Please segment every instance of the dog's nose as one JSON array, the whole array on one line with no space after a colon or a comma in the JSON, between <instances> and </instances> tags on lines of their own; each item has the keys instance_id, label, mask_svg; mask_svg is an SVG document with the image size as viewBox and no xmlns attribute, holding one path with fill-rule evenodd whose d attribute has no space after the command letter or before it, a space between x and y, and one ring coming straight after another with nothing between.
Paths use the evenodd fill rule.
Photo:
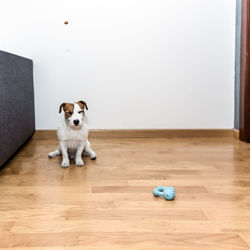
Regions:
<instances>
[{"instance_id":1,"label":"dog's nose","mask_svg":"<svg viewBox=\"0 0 250 250\"><path fill-rule=\"evenodd\" d=\"M73 121L76 126L79 124L79 120L75 120Z\"/></svg>"}]
</instances>

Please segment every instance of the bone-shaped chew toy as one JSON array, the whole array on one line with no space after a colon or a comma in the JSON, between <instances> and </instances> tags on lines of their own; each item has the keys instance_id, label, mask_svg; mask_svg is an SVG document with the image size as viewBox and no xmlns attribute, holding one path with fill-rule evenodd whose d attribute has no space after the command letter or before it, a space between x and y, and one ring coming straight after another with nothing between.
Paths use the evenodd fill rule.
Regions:
<instances>
[{"instance_id":1,"label":"bone-shaped chew toy","mask_svg":"<svg viewBox=\"0 0 250 250\"><path fill-rule=\"evenodd\" d=\"M153 193L155 197L162 196L167 200L173 200L175 197L175 191L174 187L167 187L160 186L156 187L153 191Z\"/></svg>"}]
</instances>

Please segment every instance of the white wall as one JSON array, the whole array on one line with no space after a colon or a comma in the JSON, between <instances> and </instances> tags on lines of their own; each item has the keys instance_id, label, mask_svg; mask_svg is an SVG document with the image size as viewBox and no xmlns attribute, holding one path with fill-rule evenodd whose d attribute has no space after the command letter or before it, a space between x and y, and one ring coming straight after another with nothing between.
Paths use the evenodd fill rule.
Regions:
<instances>
[{"instance_id":1,"label":"white wall","mask_svg":"<svg viewBox=\"0 0 250 250\"><path fill-rule=\"evenodd\" d=\"M88 117L90 128L232 128L234 108L234 61L235 21L235 0L70 0L0 0L0 49L27 57L32 58L34 62L34 75L37 129L52 129L57 127L58 107L64 101L86 100L89 107ZM69 25L64 25L65 20L69 20Z\"/></svg>"}]
</instances>

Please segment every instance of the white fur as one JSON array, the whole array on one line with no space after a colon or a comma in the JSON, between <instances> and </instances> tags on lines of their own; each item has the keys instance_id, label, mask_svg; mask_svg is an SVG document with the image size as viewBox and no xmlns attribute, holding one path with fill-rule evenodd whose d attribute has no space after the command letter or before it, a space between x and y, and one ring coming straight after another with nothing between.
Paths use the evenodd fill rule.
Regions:
<instances>
[{"instance_id":1,"label":"white fur","mask_svg":"<svg viewBox=\"0 0 250 250\"><path fill-rule=\"evenodd\" d=\"M72 115L66 120L65 118L61 121L57 131L59 142L59 148L55 151L48 154L49 157L52 158L56 157L58 155L62 154L62 162L61 167L69 167L70 163L69 158L75 158L75 162L77 166L83 166L84 164L82 157L82 154L91 156L89 158L95 160L96 154L91 148L90 142L88 140L88 129L87 125L84 120L84 114L81 110L80 106L76 103L74 103L74 110ZM74 123L74 120L79 120L79 125L76 126Z\"/></svg>"}]
</instances>

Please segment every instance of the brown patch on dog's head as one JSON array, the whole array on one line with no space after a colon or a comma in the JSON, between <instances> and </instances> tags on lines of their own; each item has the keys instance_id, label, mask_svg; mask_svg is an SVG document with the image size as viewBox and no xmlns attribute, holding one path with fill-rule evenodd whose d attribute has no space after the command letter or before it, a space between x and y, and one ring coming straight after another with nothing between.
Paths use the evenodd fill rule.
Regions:
<instances>
[{"instance_id":1,"label":"brown patch on dog's head","mask_svg":"<svg viewBox=\"0 0 250 250\"><path fill-rule=\"evenodd\" d=\"M78 101L77 103L84 112L84 109L85 107L88 111L88 107L86 103L87 102L82 101Z\"/></svg>"},{"instance_id":2,"label":"brown patch on dog's head","mask_svg":"<svg viewBox=\"0 0 250 250\"><path fill-rule=\"evenodd\" d=\"M60 105L59 112L60 114L62 110L62 107L65 113L65 118L67 119L73 114L74 110L74 104L72 103L63 103Z\"/></svg>"}]
</instances>

